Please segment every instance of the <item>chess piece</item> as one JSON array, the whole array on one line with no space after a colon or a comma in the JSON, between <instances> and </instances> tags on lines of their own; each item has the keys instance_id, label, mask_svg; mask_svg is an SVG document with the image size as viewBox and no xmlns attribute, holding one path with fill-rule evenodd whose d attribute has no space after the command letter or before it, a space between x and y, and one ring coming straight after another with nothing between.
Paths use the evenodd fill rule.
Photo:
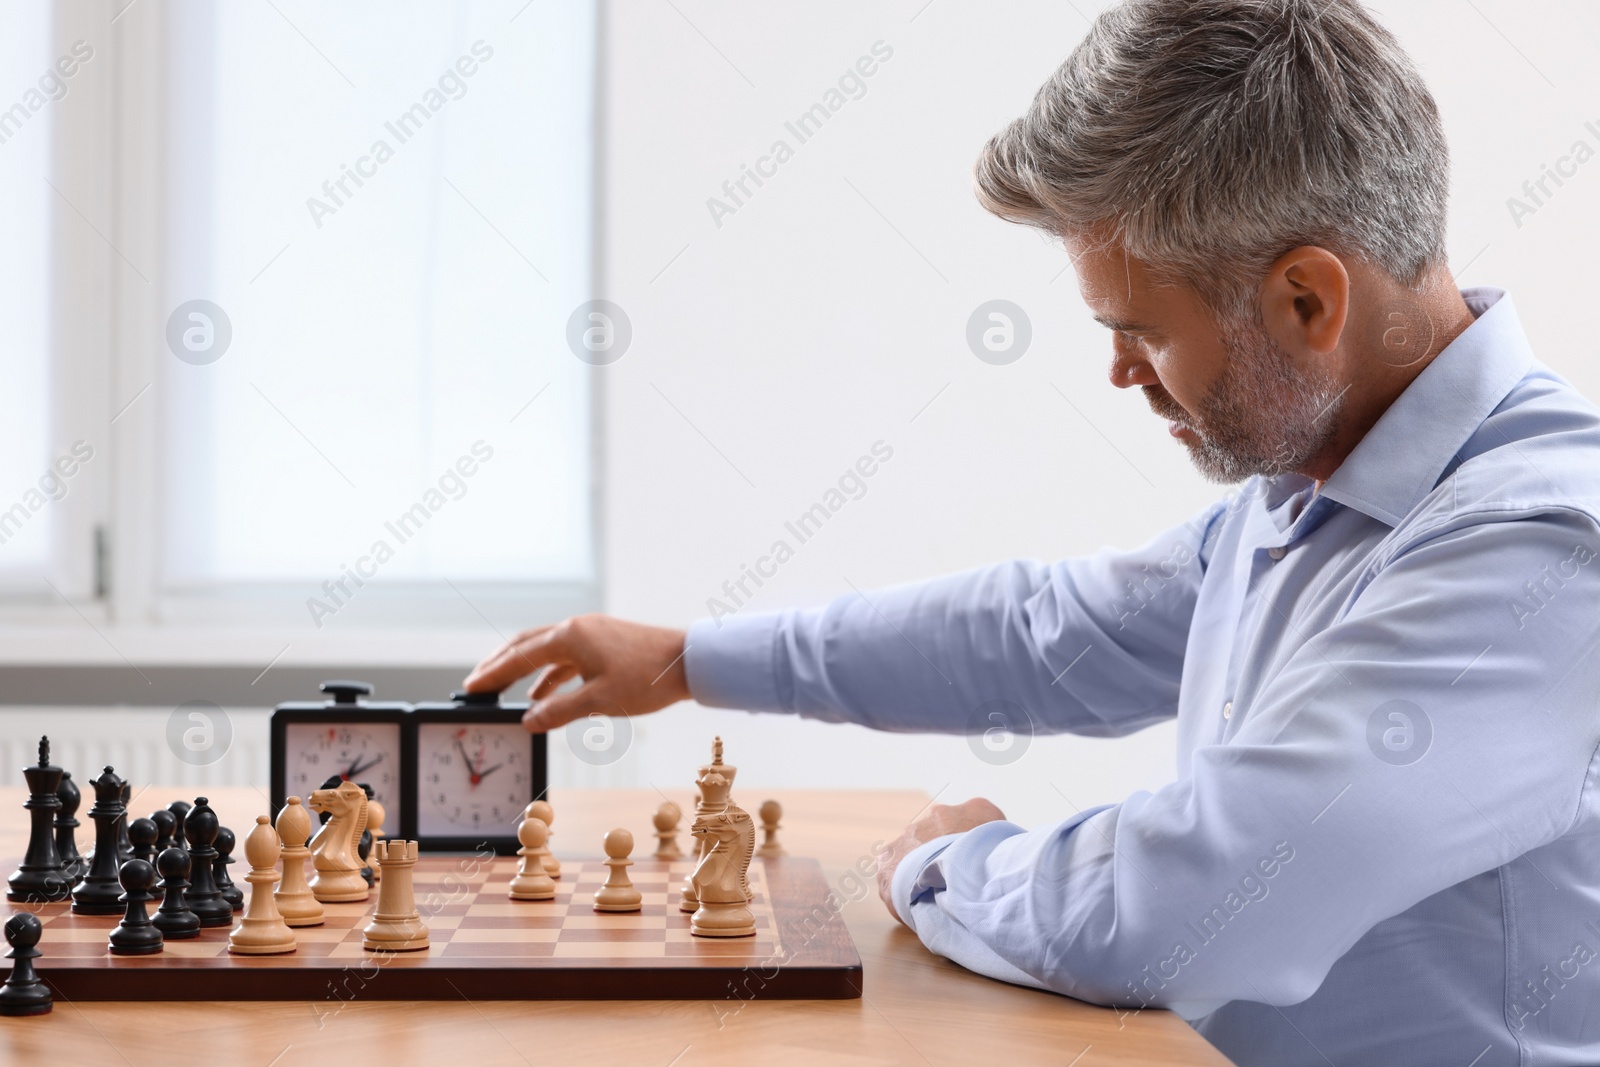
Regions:
<instances>
[{"instance_id":1,"label":"chess piece","mask_svg":"<svg viewBox=\"0 0 1600 1067\"><path fill-rule=\"evenodd\" d=\"M754 852L755 826L748 813L730 802L723 809L697 818L691 832L704 843L700 860L691 876L699 904L691 919L691 935L720 938L751 936L755 933L754 915L748 907L752 897L748 884L748 869ZM702 778L702 788L708 797L726 786L718 773Z\"/></svg>"},{"instance_id":2,"label":"chess piece","mask_svg":"<svg viewBox=\"0 0 1600 1067\"><path fill-rule=\"evenodd\" d=\"M757 854L764 859L781 857L787 854L776 837L783 811L781 804L776 800L770 799L763 802L759 809L763 833L763 842Z\"/></svg>"},{"instance_id":3,"label":"chess piece","mask_svg":"<svg viewBox=\"0 0 1600 1067\"><path fill-rule=\"evenodd\" d=\"M30 836L24 859L8 880L7 899L16 902L46 902L66 899L71 891L72 885L57 851L54 825L55 815L61 808L60 790L64 772L61 768L50 763L48 737L41 737L37 765L25 768L24 773L30 795L24 806L30 814Z\"/></svg>"},{"instance_id":4,"label":"chess piece","mask_svg":"<svg viewBox=\"0 0 1600 1067\"><path fill-rule=\"evenodd\" d=\"M291 927L320 926L325 920L324 910L307 883L303 864L312 855L306 845L311 832L311 816L298 796L290 796L278 816L276 826L282 845L283 878L274 893L275 904L286 924Z\"/></svg>"},{"instance_id":5,"label":"chess piece","mask_svg":"<svg viewBox=\"0 0 1600 1067\"><path fill-rule=\"evenodd\" d=\"M87 872L88 862L80 855L75 838L75 833L80 824L76 816L81 803L81 792L69 773L64 771L57 794L62 806L53 819L57 854L62 865L63 873L70 883L76 883Z\"/></svg>"},{"instance_id":6,"label":"chess piece","mask_svg":"<svg viewBox=\"0 0 1600 1067\"><path fill-rule=\"evenodd\" d=\"M121 865L119 877L124 890L122 897L125 907L124 917L109 934L109 951L115 955L147 955L161 952L163 948L163 935L153 923L147 911L147 903L154 898L151 890L155 882L155 872L150 864L140 859L131 859Z\"/></svg>"},{"instance_id":7,"label":"chess piece","mask_svg":"<svg viewBox=\"0 0 1600 1067\"><path fill-rule=\"evenodd\" d=\"M161 879L157 887L162 895L162 900L152 921L152 925L161 932L165 940L184 940L199 937L202 922L188 907L186 899L191 862L189 854L185 849L169 846L158 854L156 867Z\"/></svg>"},{"instance_id":8,"label":"chess piece","mask_svg":"<svg viewBox=\"0 0 1600 1067\"><path fill-rule=\"evenodd\" d=\"M369 888L376 884L377 876L375 868L377 864L374 846L376 839L373 834L372 821L373 817L372 806L375 796L374 792L370 785L363 783L358 783L363 791L367 801L367 824L359 838L357 849L361 876Z\"/></svg>"},{"instance_id":9,"label":"chess piece","mask_svg":"<svg viewBox=\"0 0 1600 1067\"><path fill-rule=\"evenodd\" d=\"M53 1000L50 988L38 978L33 961L43 954L36 947L42 932L42 925L37 916L24 912L11 915L4 925L4 936L10 948L5 957L15 960L9 976L0 988L0 1016L25 1016L45 1014L52 1010Z\"/></svg>"},{"instance_id":10,"label":"chess piece","mask_svg":"<svg viewBox=\"0 0 1600 1067\"><path fill-rule=\"evenodd\" d=\"M546 900L554 898L556 890L555 883L548 875L544 860L547 853L548 828L541 818L527 816L518 824L517 833L521 847L518 852L520 859L518 873L511 879L509 896L515 900Z\"/></svg>"},{"instance_id":11,"label":"chess piece","mask_svg":"<svg viewBox=\"0 0 1600 1067\"><path fill-rule=\"evenodd\" d=\"M653 822L658 840L658 845L654 854L654 858L666 860L681 859L683 854L676 839L682 813L677 805L669 801L660 805L653 818Z\"/></svg>"},{"instance_id":12,"label":"chess piece","mask_svg":"<svg viewBox=\"0 0 1600 1067\"><path fill-rule=\"evenodd\" d=\"M523 818L533 817L543 821L549 834L553 834L553 830L549 829L553 821L553 807L545 800L535 800L525 807ZM546 872L552 879L559 879L561 875L561 864L548 849L544 855L543 860Z\"/></svg>"},{"instance_id":13,"label":"chess piece","mask_svg":"<svg viewBox=\"0 0 1600 1067\"><path fill-rule=\"evenodd\" d=\"M231 854L236 846L236 837L232 830L222 826L218 832L215 845L217 856L213 863L213 880L219 893L235 913L244 909L244 893L232 880L226 868L234 862Z\"/></svg>"},{"instance_id":14,"label":"chess piece","mask_svg":"<svg viewBox=\"0 0 1600 1067\"><path fill-rule=\"evenodd\" d=\"M166 809L158 809L148 817L156 827L158 835L155 844L157 856L168 848L175 847L174 834L177 823L177 818L172 812Z\"/></svg>"},{"instance_id":15,"label":"chess piece","mask_svg":"<svg viewBox=\"0 0 1600 1067\"><path fill-rule=\"evenodd\" d=\"M308 800L311 809L329 816L310 843L314 871L308 882L316 899L323 903L364 901L368 899L369 887L361 875L361 865L357 849L368 817L366 797L360 785L345 780L336 788L315 790Z\"/></svg>"},{"instance_id":16,"label":"chess piece","mask_svg":"<svg viewBox=\"0 0 1600 1067\"><path fill-rule=\"evenodd\" d=\"M214 870L217 853L214 843L221 827L218 819L205 797L198 797L183 819L184 834L191 862L190 877L191 885L186 894L186 904L200 919L202 926L226 926L232 924L233 908L222 896L215 883Z\"/></svg>"},{"instance_id":17,"label":"chess piece","mask_svg":"<svg viewBox=\"0 0 1600 1067\"><path fill-rule=\"evenodd\" d=\"M132 792L131 783L125 781L120 798L123 806L123 813L118 825L117 849L119 866L133 857L133 847L128 832L128 806L131 802Z\"/></svg>"},{"instance_id":18,"label":"chess piece","mask_svg":"<svg viewBox=\"0 0 1600 1067\"><path fill-rule=\"evenodd\" d=\"M380 847L379 861L385 873L380 889L373 919L363 928L363 947L370 950L405 951L424 949L430 944L428 927L423 923L416 909L413 885L413 872L418 856L418 841L385 840Z\"/></svg>"},{"instance_id":19,"label":"chess piece","mask_svg":"<svg viewBox=\"0 0 1600 1067\"><path fill-rule=\"evenodd\" d=\"M295 936L276 908L272 888L279 880L276 866L281 850L279 839L267 816L261 814L245 841L245 855L251 869L244 879L251 884L249 906L237 927L229 934L229 953L251 955L279 954L295 951L296 945Z\"/></svg>"},{"instance_id":20,"label":"chess piece","mask_svg":"<svg viewBox=\"0 0 1600 1067\"><path fill-rule=\"evenodd\" d=\"M731 788L738 768L723 762L723 742L719 735L713 741L713 753L711 762L700 767L696 782L698 793L695 816L697 822L702 817L721 810L731 802ZM680 910L691 913L697 909L698 903L691 873L685 880L681 893ZM696 865L703 857L707 845L704 838L696 839L694 858ZM719 782L714 793L706 788L706 777L716 774Z\"/></svg>"},{"instance_id":21,"label":"chess piece","mask_svg":"<svg viewBox=\"0 0 1600 1067\"><path fill-rule=\"evenodd\" d=\"M602 912L625 912L640 911L643 896L630 880L626 868L633 863L628 857L634 845L632 834L627 829L616 829L605 835L603 847L607 857L604 862L609 869L606 882L594 895L594 910Z\"/></svg>"},{"instance_id":22,"label":"chess piece","mask_svg":"<svg viewBox=\"0 0 1600 1067\"><path fill-rule=\"evenodd\" d=\"M386 808L369 793L368 804L368 830L372 847L365 858L371 871L372 879L374 883L381 878L381 864L376 846L386 835L382 825L386 817Z\"/></svg>"},{"instance_id":23,"label":"chess piece","mask_svg":"<svg viewBox=\"0 0 1600 1067\"><path fill-rule=\"evenodd\" d=\"M132 858L139 859L153 865L158 855L156 844L159 834L156 824L148 818L138 818L129 823L128 831L133 853Z\"/></svg>"},{"instance_id":24,"label":"chess piece","mask_svg":"<svg viewBox=\"0 0 1600 1067\"><path fill-rule=\"evenodd\" d=\"M174 818L174 825L172 846L187 849L185 822L186 817L192 806L187 802L180 799L171 803L167 809Z\"/></svg>"},{"instance_id":25,"label":"chess piece","mask_svg":"<svg viewBox=\"0 0 1600 1067\"><path fill-rule=\"evenodd\" d=\"M95 824L95 843L89 869L82 880L71 889L71 912L82 915L115 915L123 912L117 855L118 826L125 812L121 798L123 794L123 780L107 765L100 776L91 782L96 799L88 814Z\"/></svg>"}]
</instances>

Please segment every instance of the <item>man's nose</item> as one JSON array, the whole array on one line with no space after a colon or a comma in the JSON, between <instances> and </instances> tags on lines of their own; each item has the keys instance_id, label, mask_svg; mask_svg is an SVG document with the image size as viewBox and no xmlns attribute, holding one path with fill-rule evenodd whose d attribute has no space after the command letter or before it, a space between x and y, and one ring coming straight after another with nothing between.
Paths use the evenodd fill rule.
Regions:
<instances>
[{"instance_id":1,"label":"man's nose","mask_svg":"<svg viewBox=\"0 0 1600 1067\"><path fill-rule=\"evenodd\" d=\"M1113 341L1113 356L1107 373L1112 385L1121 389L1160 383L1159 379L1150 363L1142 357L1133 341L1116 334Z\"/></svg>"}]
</instances>

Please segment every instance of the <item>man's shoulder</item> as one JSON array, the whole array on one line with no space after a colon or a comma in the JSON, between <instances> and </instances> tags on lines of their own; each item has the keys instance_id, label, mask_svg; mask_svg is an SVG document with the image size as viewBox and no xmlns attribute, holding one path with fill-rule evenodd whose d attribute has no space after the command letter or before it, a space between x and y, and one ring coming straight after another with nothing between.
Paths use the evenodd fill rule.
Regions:
<instances>
[{"instance_id":1,"label":"man's shoulder","mask_svg":"<svg viewBox=\"0 0 1600 1067\"><path fill-rule=\"evenodd\" d=\"M1412 534L1424 536L1474 521L1495 521L1564 513L1600 527L1600 410L1570 383L1542 365L1534 365L1466 441L1438 485L1401 524Z\"/></svg>"}]
</instances>

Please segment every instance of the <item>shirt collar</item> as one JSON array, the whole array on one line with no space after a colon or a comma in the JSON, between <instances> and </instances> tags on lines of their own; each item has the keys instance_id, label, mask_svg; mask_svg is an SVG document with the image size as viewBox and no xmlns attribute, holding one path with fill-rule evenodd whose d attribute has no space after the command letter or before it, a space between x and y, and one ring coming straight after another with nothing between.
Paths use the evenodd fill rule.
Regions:
<instances>
[{"instance_id":1,"label":"shirt collar","mask_svg":"<svg viewBox=\"0 0 1600 1067\"><path fill-rule=\"evenodd\" d=\"M1476 319L1439 354L1393 403L1322 487L1321 495L1395 526L1433 489L1455 455L1533 365L1533 355L1511 299L1504 290L1484 287L1460 291Z\"/></svg>"}]
</instances>

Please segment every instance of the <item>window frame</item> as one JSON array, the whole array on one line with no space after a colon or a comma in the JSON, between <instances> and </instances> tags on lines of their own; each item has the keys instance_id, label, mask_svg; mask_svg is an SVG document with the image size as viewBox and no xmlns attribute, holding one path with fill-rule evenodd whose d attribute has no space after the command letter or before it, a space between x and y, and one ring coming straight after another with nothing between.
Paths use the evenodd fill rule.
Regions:
<instances>
[{"instance_id":1,"label":"window frame","mask_svg":"<svg viewBox=\"0 0 1600 1067\"><path fill-rule=\"evenodd\" d=\"M266 581L163 585L160 563L164 517L161 389L164 284L170 253L168 153L169 61L178 35L194 33L193 19L163 3L142 4L130 14L123 0L96 0L85 4L52 3L53 43L88 39L105 65L94 82L73 86L76 108L55 113L51 164L60 175L73 174L73 207L57 198L52 223L51 448L59 451L55 426L97 428L96 466L82 488L56 503L58 582L0 591L0 663L37 663L38 637L59 636L63 663L132 663L122 647L165 662L209 663L253 657L239 649L323 644L323 653L288 654L285 665L323 660L333 649L346 649L367 665L417 664L415 636L437 632L440 661L457 662L466 632L475 632L485 648L514 630L597 609L604 599L604 373L586 369L590 573L585 579L505 582L397 581L371 587L319 632L307 614L304 583ZM589 65L589 290L599 293L602 274L602 100L604 4L591 0L593 50Z\"/></svg>"}]
</instances>

